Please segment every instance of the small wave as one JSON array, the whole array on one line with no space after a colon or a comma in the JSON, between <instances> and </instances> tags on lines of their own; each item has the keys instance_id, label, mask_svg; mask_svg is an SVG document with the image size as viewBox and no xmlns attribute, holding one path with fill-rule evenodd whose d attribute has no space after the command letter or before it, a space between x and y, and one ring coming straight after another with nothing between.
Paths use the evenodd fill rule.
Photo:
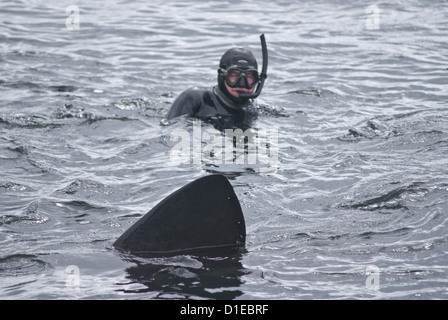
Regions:
<instances>
[{"instance_id":1,"label":"small wave","mask_svg":"<svg viewBox=\"0 0 448 320\"><path fill-rule=\"evenodd\" d=\"M93 180L83 179L77 179L65 187L62 188L55 191L53 195L56 199L51 200L52 205L56 205L59 209L77 214L80 212L110 212L111 207L107 205L112 202L121 201L120 199L127 199L128 195L123 193L121 189L116 189L109 186Z\"/></svg>"},{"instance_id":2,"label":"small wave","mask_svg":"<svg viewBox=\"0 0 448 320\"><path fill-rule=\"evenodd\" d=\"M2 81L0 84L4 87L11 89L25 89L30 90L34 92L41 92L39 91L45 92L49 91L60 92L73 92L77 90L78 90L78 88L74 86L68 85L45 85L29 81L18 81L14 82Z\"/></svg>"},{"instance_id":3,"label":"small wave","mask_svg":"<svg viewBox=\"0 0 448 320\"><path fill-rule=\"evenodd\" d=\"M37 115L21 114L16 115L0 116L0 126L3 125L10 129L15 128L37 129L56 128L62 126L58 123L55 123L49 119L45 116L36 114Z\"/></svg>"},{"instance_id":4,"label":"small wave","mask_svg":"<svg viewBox=\"0 0 448 320\"><path fill-rule=\"evenodd\" d=\"M322 87L311 87L313 88L305 89L299 89L287 92L289 94L297 94L314 96L319 97L325 97L334 96L338 95L334 92L330 90L321 88Z\"/></svg>"},{"instance_id":5,"label":"small wave","mask_svg":"<svg viewBox=\"0 0 448 320\"><path fill-rule=\"evenodd\" d=\"M45 222L48 221L48 217L38 214L34 215L26 215L22 216L8 215L4 215L0 216L0 226L6 225L21 224L21 223L28 224L40 224Z\"/></svg>"},{"instance_id":6,"label":"small wave","mask_svg":"<svg viewBox=\"0 0 448 320\"><path fill-rule=\"evenodd\" d=\"M87 122L92 123L110 118L110 117L99 115L93 112L86 111L83 107L75 107L72 103L67 103L62 107L58 108L53 115L54 118L59 120L72 119L77 119L82 120L82 123Z\"/></svg>"},{"instance_id":7,"label":"small wave","mask_svg":"<svg viewBox=\"0 0 448 320\"><path fill-rule=\"evenodd\" d=\"M149 101L147 99L139 98L125 98L112 103L112 106L119 109L124 110L132 110L145 108L149 105Z\"/></svg>"},{"instance_id":8,"label":"small wave","mask_svg":"<svg viewBox=\"0 0 448 320\"><path fill-rule=\"evenodd\" d=\"M415 182L408 185L400 186L388 191L384 191L378 195L367 199L350 204L346 205L340 205L341 208L345 208L356 209L367 211L388 210L409 210L408 206L403 201L409 196L421 196L429 191L427 188L421 187L425 184L422 182Z\"/></svg>"},{"instance_id":9,"label":"small wave","mask_svg":"<svg viewBox=\"0 0 448 320\"><path fill-rule=\"evenodd\" d=\"M36 92L45 88L39 84L30 81L26 81L6 82L5 80L2 84L2 86L3 86L10 89L28 89Z\"/></svg>"},{"instance_id":10,"label":"small wave","mask_svg":"<svg viewBox=\"0 0 448 320\"><path fill-rule=\"evenodd\" d=\"M77 106L72 103L66 103L55 111L52 116L54 119L61 120L80 120L80 124L92 124L101 121L109 120L124 121L133 121L141 119L141 116L159 118L165 115L165 108L162 107L144 98L124 98L102 107L90 107L90 111L87 107L81 106Z\"/></svg>"},{"instance_id":11,"label":"small wave","mask_svg":"<svg viewBox=\"0 0 448 320\"><path fill-rule=\"evenodd\" d=\"M413 230L413 228L407 227L403 227L401 228L400 228L388 231L367 231L362 233L357 236L364 239L369 239L375 236L386 236L384 235L401 237L405 235L406 235Z\"/></svg>"},{"instance_id":12,"label":"small wave","mask_svg":"<svg viewBox=\"0 0 448 320\"><path fill-rule=\"evenodd\" d=\"M288 115L283 108L279 106L266 104L262 103L258 103L256 108L259 114L268 116L277 117L289 117L289 113Z\"/></svg>"},{"instance_id":13,"label":"small wave","mask_svg":"<svg viewBox=\"0 0 448 320\"><path fill-rule=\"evenodd\" d=\"M14 277L32 275L37 275L48 272L50 265L44 261L40 259L35 255L21 254L15 254L0 258L0 277Z\"/></svg>"},{"instance_id":14,"label":"small wave","mask_svg":"<svg viewBox=\"0 0 448 320\"><path fill-rule=\"evenodd\" d=\"M57 193L62 194L72 195L80 193L84 194L89 195L96 190L96 191L105 192L108 188L104 185L98 182L91 180L87 180L77 179L69 184L68 186L58 190Z\"/></svg>"},{"instance_id":15,"label":"small wave","mask_svg":"<svg viewBox=\"0 0 448 320\"><path fill-rule=\"evenodd\" d=\"M113 108L117 108L124 111L135 110L137 111L139 115L143 115L150 118L156 118L165 117L167 110L163 105L167 102L162 100L159 101L155 100L151 100L145 97L134 97L132 98L125 98L118 101L112 103L111 105Z\"/></svg>"},{"instance_id":16,"label":"small wave","mask_svg":"<svg viewBox=\"0 0 448 320\"><path fill-rule=\"evenodd\" d=\"M99 209L103 209L106 207L102 206L93 204L85 201L79 200L76 200L72 201L58 202L55 204L59 207L70 207L76 210L80 210L78 211L84 210Z\"/></svg>"},{"instance_id":17,"label":"small wave","mask_svg":"<svg viewBox=\"0 0 448 320\"><path fill-rule=\"evenodd\" d=\"M410 143L414 143L415 140L426 141L425 136L431 141L430 137L444 135L446 130L445 129L446 108L440 108L438 109L425 109L415 110L407 112L403 112L392 115L382 115L363 122L358 125L348 129L348 133L341 137L338 137L338 140L348 142L357 142L365 140L380 139L388 139L394 137L401 137ZM420 135L423 138L419 139ZM402 142L400 144L406 144Z\"/></svg>"},{"instance_id":18,"label":"small wave","mask_svg":"<svg viewBox=\"0 0 448 320\"><path fill-rule=\"evenodd\" d=\"M73 92L77 90L78 88L74 86L66 85L53 85L55 86L50 86L49 88L54 91L61 92Z\"/></svg>"},{"instance_id":19,"label":"small wave","mask_svg":"<svg viewBox=\"0 0 448 320\"><path fill-rule=\"evenodd\" d=\"M338 138L338 140L348 142L355 142L366 139L370 140L377 138L385 139L390 137L395 136L401 135L400 131L394 128L390 128L382 123L375 120L368 120L363 126L358 128L354 127L348 129L348 133L343 136Z\"/></svg>"},{"instance_id":20,"label":"small wave","mask_svg":"<svg viewBox=\"0 0 448 320\"><path fill-rule=\"evenodd\" d=\"M0 216L0 226L5 225L21 224L26 225L38 225L49 221L49 216L45 215L38 212L39 206L39 201L34 201L28 204L23 213L19 215L5 214Z\"/></svg>"},{"instance_id":21,"label":"small wave","mask_svg":"<svg viewBox=\"0 0 448 320\"><path fill-rule=\"evenodd\" d=\"M31 191L35 191L35 189L23 184L12 182L0 182L0 188L3 188L9 191L18 192Z\"/></svg>"}]
</instances>

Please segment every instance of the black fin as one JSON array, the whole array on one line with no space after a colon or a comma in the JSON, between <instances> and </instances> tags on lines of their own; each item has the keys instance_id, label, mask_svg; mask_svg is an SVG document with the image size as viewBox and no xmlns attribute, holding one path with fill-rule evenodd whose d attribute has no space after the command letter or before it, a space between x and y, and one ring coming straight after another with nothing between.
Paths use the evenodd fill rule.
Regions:
<instances>
[{"instance_id":1,"label":"black fin","mask_svg":"<svg viewBox=\"0 0 448 320\"><path fill-rule=\"evenodd\" d=\"M137 254L155 254L160 255L221 248L242 247L245 243L246 234L244 218L240 204L228 179L221 175L210 175L196 180L176 191L163 200L132 226L115 241L113 245L116 249Z\"/></svg>"}]
</instances>

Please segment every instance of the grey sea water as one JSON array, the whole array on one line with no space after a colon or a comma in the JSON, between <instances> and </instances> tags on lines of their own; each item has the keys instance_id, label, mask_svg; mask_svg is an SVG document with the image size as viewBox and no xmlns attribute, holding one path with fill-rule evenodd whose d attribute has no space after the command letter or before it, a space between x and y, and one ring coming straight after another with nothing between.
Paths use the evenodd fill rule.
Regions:
<instances>
[{"instance_id":1,"label":"grey sea water","mask_svg":"<svg viewBox=\"0 0 448 320\"><path fill-rule=\"evenodd\" d=\"M441 1L297 1L75 1L0 1L0 299L444 299L448 298L448 1ZM261 62L259 35L265 33L269 51L269 76L258 102L259 116L253 128L275 130L278 134L276 171L263 175L251 164L212 165L208 163L174 164L169 157L174 143L170 139L173 130L193 130L192 119L181 118L169 124L163 121L170 104L181 91L193 86L214 86L220 56L231 46L248 46ZM120 254L110 246L123 232L167 195L197 178L214 172L227 175L240 201L247 224L247 250L237 255L217 257L188 255L144 259Z\"/></svg>"}]
</instances>

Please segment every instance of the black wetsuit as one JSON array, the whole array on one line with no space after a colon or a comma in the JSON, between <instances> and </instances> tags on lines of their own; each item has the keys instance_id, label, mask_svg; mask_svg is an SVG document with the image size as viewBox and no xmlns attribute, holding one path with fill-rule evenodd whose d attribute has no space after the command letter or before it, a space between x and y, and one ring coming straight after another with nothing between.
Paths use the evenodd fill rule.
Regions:
<instances>
[{"instance_id":1,"label":"black wetsuit","mask_svg":"<svg viewBox=\"0 0 448 320\"><path fill-rule=\"evenodd\" d=\"M222 91L218 85L212 89L194 87L185 91L178 96L173 103L167 115L167 119L169 120L182 115L188 115L213 124L219 130L235 128L240 128L244 130L250 127L252 122L256 119L257 115L255 107L251 101L247 101L241 104L238 104L229 99Z\"/></svg>"}]
</instances>

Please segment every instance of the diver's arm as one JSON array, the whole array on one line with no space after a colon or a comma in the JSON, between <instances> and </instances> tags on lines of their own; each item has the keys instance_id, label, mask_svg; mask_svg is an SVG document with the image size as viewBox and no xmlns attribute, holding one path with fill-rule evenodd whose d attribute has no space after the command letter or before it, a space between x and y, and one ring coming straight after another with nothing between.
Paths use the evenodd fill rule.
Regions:
<instances>
[{"instance_id":1,"label":"diver's arm","mask_svg":"<svg viewBox=\"0 0 448 320\"><path fill-rule=\"evenodd\" d=\"M202 98L202 92L197 88L192 88L183 92L176 98L171 107L167 115L167 119L169 120L179 116L187 114L188 115L194 115L199 109L201 105Z\"/></svg>"}]
</instances>

